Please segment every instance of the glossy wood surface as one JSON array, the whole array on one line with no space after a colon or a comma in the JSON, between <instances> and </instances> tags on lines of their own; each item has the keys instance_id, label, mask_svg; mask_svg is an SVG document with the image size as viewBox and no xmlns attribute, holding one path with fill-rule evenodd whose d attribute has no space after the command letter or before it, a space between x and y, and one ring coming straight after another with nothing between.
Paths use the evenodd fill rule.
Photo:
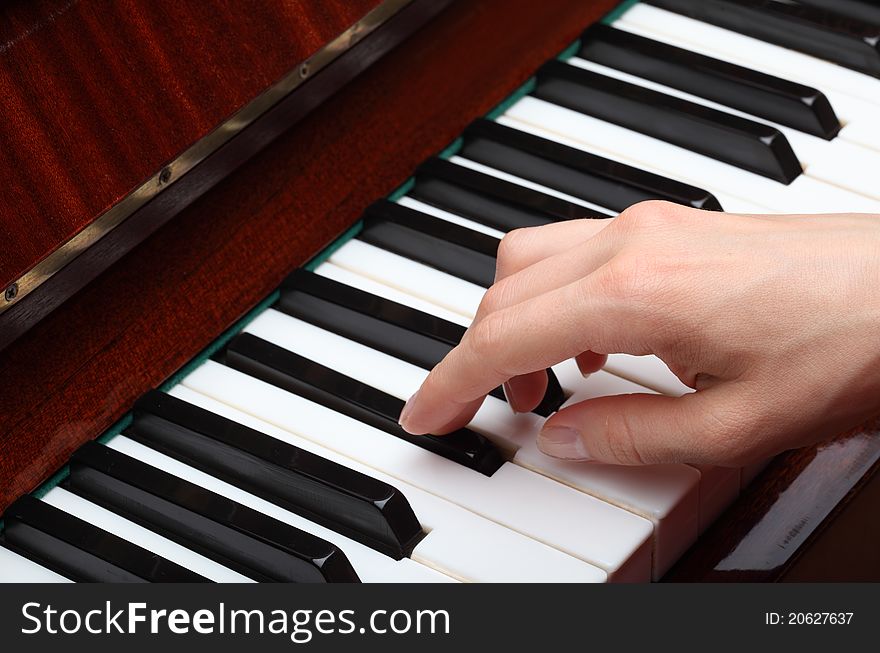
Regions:
<instances>
[{"instance_id":1,"label":"glossy wood surface","mask_svg":"<svg viewBox=\"0 0 880 653\"><path fill-rule=\"evenodd\" d=\"M856 542L846 538L830 538L822 550L836 554L812 555L806 572L790 573L805 552L835 526L836 519L853 502L849 521L863 526L848 530L867 536L878 529L868 527L876 524L880 505L871 500L856 505L852 500L876 475L880 462L880 420L820 445L788 452L777 457L744 491L740 498L729 508L665 577L666 581L750 582L778 580L788 576L793 580L880 580L880 539Z\"/></svg>"},{"instance_id":2,"label":"glossy wood surface","mask_svg":"<svg viewBox=\"0 0 880 653\"><path fill-rule=\"evenodd\" d=\"M113 220L117 211L128 216L123 221L90 246L75 244L73 239L39 264L43 265L56 255L85 249L38 286L19 293L16 302L4 308L0 298L0 351L82 288L110 266L284 132L445 8L451 0L383 0L383 4L360 23L360 36L354 44L343 35L329 45L335 57L288 93L279 93L277 84L262 93L162 170L179 169L176 178L149 202L144 196L145 192L155 192L161 173L157 172L129 196L95 220L77 236L105 229L109 218ZM298 64L283 77L285 88L291 77L298 81L301 69ZM185 174L180 173L181 160L192 161L194 167ZM134 198L146 202L131 213L130 201ZM205 155L195 163L191 149L197 149ZM242 120L241 112L249 113L248 124L236 127ZM348 46L344 51L336 50L338 41ZM224 140L223 144L216 147L215 136Z\"/></svg>"},{"instance_id":3,"label":"glossy wood surface","mask_svg":"<svg viewBox=\"0 0 880 653\"><path fill-rule=\"evenodd\" d=\"M168 162L300 62L380 4L380 0L222 0L210 2L171 0L19 0L4 3L0 14L0 91L4 114L0 126L0 174L5 181L0 198L0 226L4 245L0 259L0 289L54 250Z\"/></svg>"},{"instance_id":4,"label":"glossy wood surface","mask_svg":"<svg viewBox=\"0 0 880 653\"><path fill-rule=\"evenodd\" d=\"M368 204L400 184L420 161L447 144L474 118L480 116L530 76L538 65L565 47L587 26L616 4L613 0L558 0L536 3L526 0L459 0L432 22L158 232L0 354L0 508L37 485L61 465L78 445L102 432L122 416L140 394L164 380L273 289L283 277L351 224ZM37 187L28 182L21 187L35 193Z\"/></svg>"}]
</instances>

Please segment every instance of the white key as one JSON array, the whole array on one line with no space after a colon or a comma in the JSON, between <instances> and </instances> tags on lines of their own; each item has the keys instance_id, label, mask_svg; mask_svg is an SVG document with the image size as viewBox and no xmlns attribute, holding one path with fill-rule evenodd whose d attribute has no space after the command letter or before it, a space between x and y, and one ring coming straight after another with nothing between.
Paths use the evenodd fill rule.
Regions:
<instances>
[{"instance_id":1,"label":"white key","mask_svg":"<svg viewBox=\"0 0 880 653\"><path fill-rule=\"evenodd\" d=\"M255 581L168 539L156 533L138 525L106 509L60 487L55 487L41 499L60 510L145 549L215 582L251 583Z\"/></svg>"},{"instance_id":2,"label":"white key","mask_svg":"<svg viewBox=\"0 0 880 653\"><path fill-rule=\"evenodd\" d=\"M695 539L697 530L699 473L695 469L682 465L642 469L604 465L573 465L554 460L540 453L536 446L536 437L544 419L531 413L515 415L502 400L489 396L469 426L514 455L513 462L650 519L656 527L655 558L655 578L660 577ZM269 309L250 324L246 331L401 399L406 399L417 390L427 375L427 371L302 321ZM614 376L600 372L589 379L590 390L595 396L642 390Z\"/></svg>"},{"instance_id":3,"label":"white key","mask_svg":"<svg viewBox=\"0 0 880 653\"><path fill-rule=\"evenodd\" d=\"M679 396L694 391L681 382L658 357L652 355L640 356L634 356L626 354L611 354L602 370L657 392L673 396ZM580 390L583 378L574 360L570 359L553 367L559 381L564 390L570 394Z\"/></svg>"},{"instance_id":4,"label":"white key","mask_svg":"<svg viewBox=\"0 0 880 653\"><path fill-rule=\"evenodd\" d=\"M250 427L282 441L313 453L392 485L405 496L428 535L413 550L412 559L461 580L472 582L604 582L608 577L602 570L533 539L522 535L458 506L287 431L283 430L183 386L179 385L169 391L172 395L212 412Z\"/></svg>"},{"instance_id":5,"label":"white key","mask_svg":"<svg viewBox=\"0 0 880 653\"><path fill-rule=\"evenodd\" d=\"M699 532L702 534L733 502L739 496L741 483L741 468L730 468L706 465L694 465L701 472L700 507L700 527Z\"/></svg>"},{"instance_id":6,"label":"white key","mask_svg":"<svg viewBox=\"0 0 880 653\"><path fill-rule=\"evenodd\" d=\"M662 360L653 355L641 356L635 356L627 354L613 354L609 356L604 369L609 372L664 394L675 396L679 396L693 391L693 389L684 384L667 366Z\"/></svg>"},{"instance_id":7,"label":"white key","mask_svg":"<svg viewBox=\"0 0 880 653\"><path fill-rule=\"evenodd\" d=\"M633 26L655 33L678 36L687 44L704 46L709 54L718 58L734 57L743 65L788 79L800 81L806 77L806 83L814 87L828 87L874 103L880 102L880 80L833 63L732 31L639 2L613 24L622 28ZM696 51L696 47L680 46Z\"/></svg>"},{"instance_id":8,"label":"white key","mask_svg":"<svg viewBox=\"0 0 880 653\"><path fill-rule=\"evenodd\" d=\"M503 238L505 233L489 226L480 223L422 202L413 198L404 196L396 202L401 205L470 229L499 239Z\"/></svg>"},{"instance_id":9,"label":"white key","mask_svg":"<svg viewBox=\"0 0 880 653\"><path fill-rule=\"evenodd\" d=\"M593 152L690 183L718 195L719 191L742 198L746 202L779 212L790 213L844 212L871 212L877 209L877 201L802 174L788 186L731 165L645 135L533 97L524 97L507 111L498 122L568 145ZM726 205L725 210L741 212L741 207Z\"/></svg>"},{"instance_id":10,"label":"white key","mask_svg":"<svg viewBox=\"0 0 880 653\"><path fill-rule=\"evenodd\" d=\"M324 262L313 271L317 274L375 295L466 327L470 324L471 320L464 316L432 303L340 267L328 262Z\"/></svg>"},{"instance_id":11,"label":"white key","mask_svg":"<svg viewBox=\"0 0 880 653\"><path fill-rule=\"evenodd\" d=\"M0 584L11 583L68 583L73 582L61 575L42 566L7 548L0 546Z\"/></svg>"},{"instance_id":12,"label":"white key","mask_svg":"<svg viewBox=\"0 0 880 653\"><path fill-rule=\"evenodd\" d=\"M468 314L469 307L477 307L485 289L477 285L431 268L422 264L358 240L350 240L332 254L329 260L333 264L417 296L424 297L432 291L431 284L442 278L442 286L447 290L436 303L448 309L473 318L474 313Z\"/></svg>"},{"instance_id":13,"label":"white key","mask_svg":"<svg viewBox=\"0 0 880 653\"><path fill-rule=\"evenodd\" d=\"M700 472L699 509L699 532L702 533L733 501L738 496L740 489L740 470L716 467L707 465L691 465ZM585 380L581 375L574 361L570 359L553 367L562 387L573 395L565 405L588 398L596 376L606 372L595 373ZM602 394L619 394L629 392L655 392L656 389L646 387L642 384L632 384L624 378L619 379L613 386L607 379L599 378L604 388L592 391L592 396L602 396ZM648 363L647 368L656 365L647 361L653 359L669 373L662 361L653 357L630 357L642 364ZM659 392L673 396L681 395L680 388L671 388L672 392ZM605 375L613 378L613 373ZM684 386L688 392L693 391Z\"/></svg>"},{"instance_id":14,"label":"white key","mask_svg":"<svg viewBox=\"0 0 880 653\"><path fill-rule=\"evenodd\" d=\"M263 382L208 360L183 380L184 385L313 441L497 522L601 568L615 581L644 581L650 578L652 525L649 521L513 464L505 463L490 477L448 460L422 448Z\"/></svg>"},{"instance_id":15,"label":"white key","mask_svg":"<svg viewBox=\"0 0 880 653\"><path fill-rule=\"evenodd\" d=\"M880 165L880 153L839 139L828 141L800 131L682 91L577 57L568 60L569 65L590 71L726 113L771 126L777 129L785 136L807 175L835 185L876 199L880 198L880 187L877 183L875 171Z\"/></svg>"},{"instance_id":16,"label":"white key","mask_svg":"<svg viewBox=\"0 0 880 653\"><path fill-rule=\"evenodd\" d=\"M653 465L642 467L634 467L593 463L575 463L550 459L539 451L533 436L517 453L516 461L566 483L593 493L613 503L649 518L655 524L655 557L654 580L659 579L680 557L697 538L699 522L699 492L702 474L693 467L682 464ZM579 390L567 400L563 407L593 398L622 394L651 392L642 387L608 373L600 371L581 381Z\"/></svg>"},{"instance_id":17,"label":"white key","mask_svg":"<svg viewBox=\"0 0 880 653\"><path fill-rule=\"evenodd\" d=\"M120 452L175 476L321 538L336 545L345 553L351 564L363 582L452 582L451 578L426 567L408 558L397 561L368 547L218 479L122 435L118 435L108 442L107 446Z\"/></svg>"},{"instance_id":18,"label":"white key","mask_svg":"<svg viewBox=\"0 0 880 653\"><path fill-rule=\"evenodd\" d=\"M878 104L823 85L810 77L810 68L792 69L783 74L764 62L751 62L736 53L718 54L711 45L690 42L681 35L654 31L635 24L618 21L614 24L616 28L728 62L809 86L822 92L830 102L843 127L839 134L838 138L869 147L873 149L880 149L880 133L875 127Z\"/></svg>"},{"instance_id":19,"label":"white key","mask_svg":"<svg viewBox=\"0 0 880 653\"><path fill-rule=\"evenodd\" d=\"M880 150L880 130L877 130L875 125L865 120L861 120L851 122L845 125L838 134L838 138L850 142L870 148L876 151Z\"/></svg>"}]
</instances>

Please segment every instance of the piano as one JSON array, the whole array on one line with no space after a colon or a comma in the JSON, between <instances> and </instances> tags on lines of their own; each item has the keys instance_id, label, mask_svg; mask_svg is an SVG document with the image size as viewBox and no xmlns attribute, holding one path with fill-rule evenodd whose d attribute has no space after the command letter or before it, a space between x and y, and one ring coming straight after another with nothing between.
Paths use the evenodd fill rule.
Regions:
<instances>
[{"instance_id":1,"label":"piano","mask_svg":"<svg viewBox=\"0 0 880 653\"><path fill-rule=\"evenodd\" d=\"M495 391L469 426L449 436L413 438L396 425L404 401L463 334L492 278L499 240L512 229L570 219L612 216L639 201L657 198L732 213L879 211L880 5L869 0L446 1L404 0L278 3L123 2L98 12L96 0L40 1L4 6L0 30L0 82L4 95L0 342L0 513L0 582L580 582L880 580L878 423L743 470L681 464L635 468L553 461L536 451L535 436L544 417L568 402L606 394L645 392L679 395L689 391L657 358L611 355L605 369L583 379L571 361L554 366L545 401L531 414L513 414Z\"/></svg>"}]
</instances>

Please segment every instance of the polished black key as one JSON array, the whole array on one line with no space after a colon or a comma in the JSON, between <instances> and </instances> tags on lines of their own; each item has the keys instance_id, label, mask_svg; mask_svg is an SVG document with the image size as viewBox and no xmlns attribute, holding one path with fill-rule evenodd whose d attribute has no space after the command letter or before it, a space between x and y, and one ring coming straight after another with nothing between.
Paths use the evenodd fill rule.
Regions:
<instances>
[{"instance_id":1,"label":"polished black key","mask_svg":"<svg viewBox=\"0 0 880 653\"><path fill-rule=\"evenodd\" d=\"M843 15L858 21L874 25L880 25L880 3L876 0L800 0L800 4L812 6L829 12Z\"/></svg>"},{"instance_id":2,"label":"polished black key","mask_svg":"<svg viewBox=\"0 0 880 653\"><path fill-rule=\"evenodd\" d=\"M279 308L289 313L296 310L296 304L285 299L290 291L300 291L312 296L322 298L359 313L369 315L389 325L404 325L408 332L422 335L452 347L458 344L466 331L465 327L433 315L361 290L303 269L298 269L289 275L282 284Z\"/></svg>"},{"instance_id":3,"label":"polished black key","mask_svg":"<svg viewBox=\"0 0 880 653\"><path fill-rule=\"evenodd\" d=\"M2 539L10 548L73 581L84 582L209 582L205 578L175 563L33 497L25 496L13 503L4 514L5 528Z\"/></svg>"},{"instance_id":4,"label":"polished black key","mask_svg":"<svg viewBox=\"0 0 880 653\"><path fill-rule=\"evenodd\" d=\"M383 200L370 206L363 215L364 225L358 239L478 285L488 287L494 283L495 267L498 239L487 235L388 201Z\"/></svg>"},{"instance_id":5,"label":"polished black key","mask_svg":"<svg viewBox=\"0 0 880 653\"><path fill-rule=\"evenodd\" d=\"M105 446L92 442L81 447L71 458L67 488L78 494L226 566L258 581L277 582L357 582L358 578L344 553L333 544Z\"/></svg>"},{"instance_id":6,"label":"polished black key","mask_svg":"<svg viewBox=\"0 0 880 653\"><path fill-rule=\"evenodd\" d=\"M722 210L718 200L711 194L701 189L648 172L491 121L480 119L465 129L462 155L473 160L561 191L618 212L644 200L665 200L701 209Z\"/></svg>"},{"instance_id":7,"label":"polished black key","mask_svg":"<svg viewBox=\"0 0 880 653\"><path fill-rule=\"evenodd\" d=\"M414 436L405 432L397 423L404 403L397 398L248 333L244 333L233 339L225 351L225 362L229 366L388 433L453 461L490 476L505 462L494 445L484 437L467 429L462 429L443 436Z\"/></svg>"},{"instance_id":8,"label":"polished black key","mask_svg":"<svg viewBox=\"0 0 880 653\"><path fill-rule=\"evenodd\" d=\"M443 209L504 232L519 228L539 226L563 220L611 217L612 213L605 213L550 195L435 157L420 165L415 174L415 183L408 195L424 203Z\"/></svg>"},{"instance_id":9,"label":"polished black key","mask_svg":"<svg viewBox=\"0 0 880 653\"><path fill-rule=\"evenodd\" d=\"M278 308L286 313L349 339L428 370L437 365L463 337L465 329L460 326L370 294L304 270L299 270L290 275L283 286ZM533 412L547 417L557 410L567 398L553 370L547 369L548 385L543 399ZM499 386L489 394L506 402L503 391ZM442 331L443 337L434 337L434 331Z\"/></svg>"},{"instance_id":10,"label":"polished black key","mask_svg":"<svg viewBox=\"0 0 880 653\"><path fill-rule=\"evenodd\" d=\"M394 487L371 477L161 392L151 390L134 405L132 422L125 432L127 436L225 481L397 559L407 557L424 535L420 524L403 494Z\"/></svg>"},{"instance_id":11,"label":"polished black key","mask_svg":"<svg viewBox=\"0 0 880 653\"><path fill-rule=\"evenodd\" d=\"M880 24L866 22L842 14L807 5L769 0L646 0L650 4L778 45L809 54L876 77L880 77Z\"/></svg>"},{"instance_id":12,"label":"polished black key","mask_svg":"<svg viewBox=\"0 0 880 653\"><path fill-rule=\"evenodd\" d=\"M769 178L788 184L802 173L801 166L785 136L774 127L714 109L554 60L539 68L533 96L651 136Z\"/></svg>"},{"instance_id":13,"label":"polished black key","mask_svg":"<svg viewBox=\"0 0 880 653\"><path fill-rule=\"evenodd\" d=\"M826 96L816 89L703 55L601 24L595 24L584 33L579 54L584 59L680 90L828 140L834 138L842 127Z\"/></svg>"}]
</instances>

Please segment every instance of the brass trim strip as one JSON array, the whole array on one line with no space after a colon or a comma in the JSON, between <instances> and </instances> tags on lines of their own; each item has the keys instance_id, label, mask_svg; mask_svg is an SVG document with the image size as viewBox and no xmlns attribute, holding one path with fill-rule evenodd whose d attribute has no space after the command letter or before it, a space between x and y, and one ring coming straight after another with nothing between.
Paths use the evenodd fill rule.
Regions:
<instances>
[{"instance_id":1,"label":"brass trim strip","mask_svg":"<svg viewBox=\"0 0 880 653\"><path fill-rule=\"evenodd\" d=\"M146 203L156 197L302 84L383 24L413 0L386 0L361 19L291 71L283 78L251 101L213 131L195 143L141 185L4 289L0 298L0 314L26 297L80 254L122 223Z\"/></svg>"}]
</instances>

